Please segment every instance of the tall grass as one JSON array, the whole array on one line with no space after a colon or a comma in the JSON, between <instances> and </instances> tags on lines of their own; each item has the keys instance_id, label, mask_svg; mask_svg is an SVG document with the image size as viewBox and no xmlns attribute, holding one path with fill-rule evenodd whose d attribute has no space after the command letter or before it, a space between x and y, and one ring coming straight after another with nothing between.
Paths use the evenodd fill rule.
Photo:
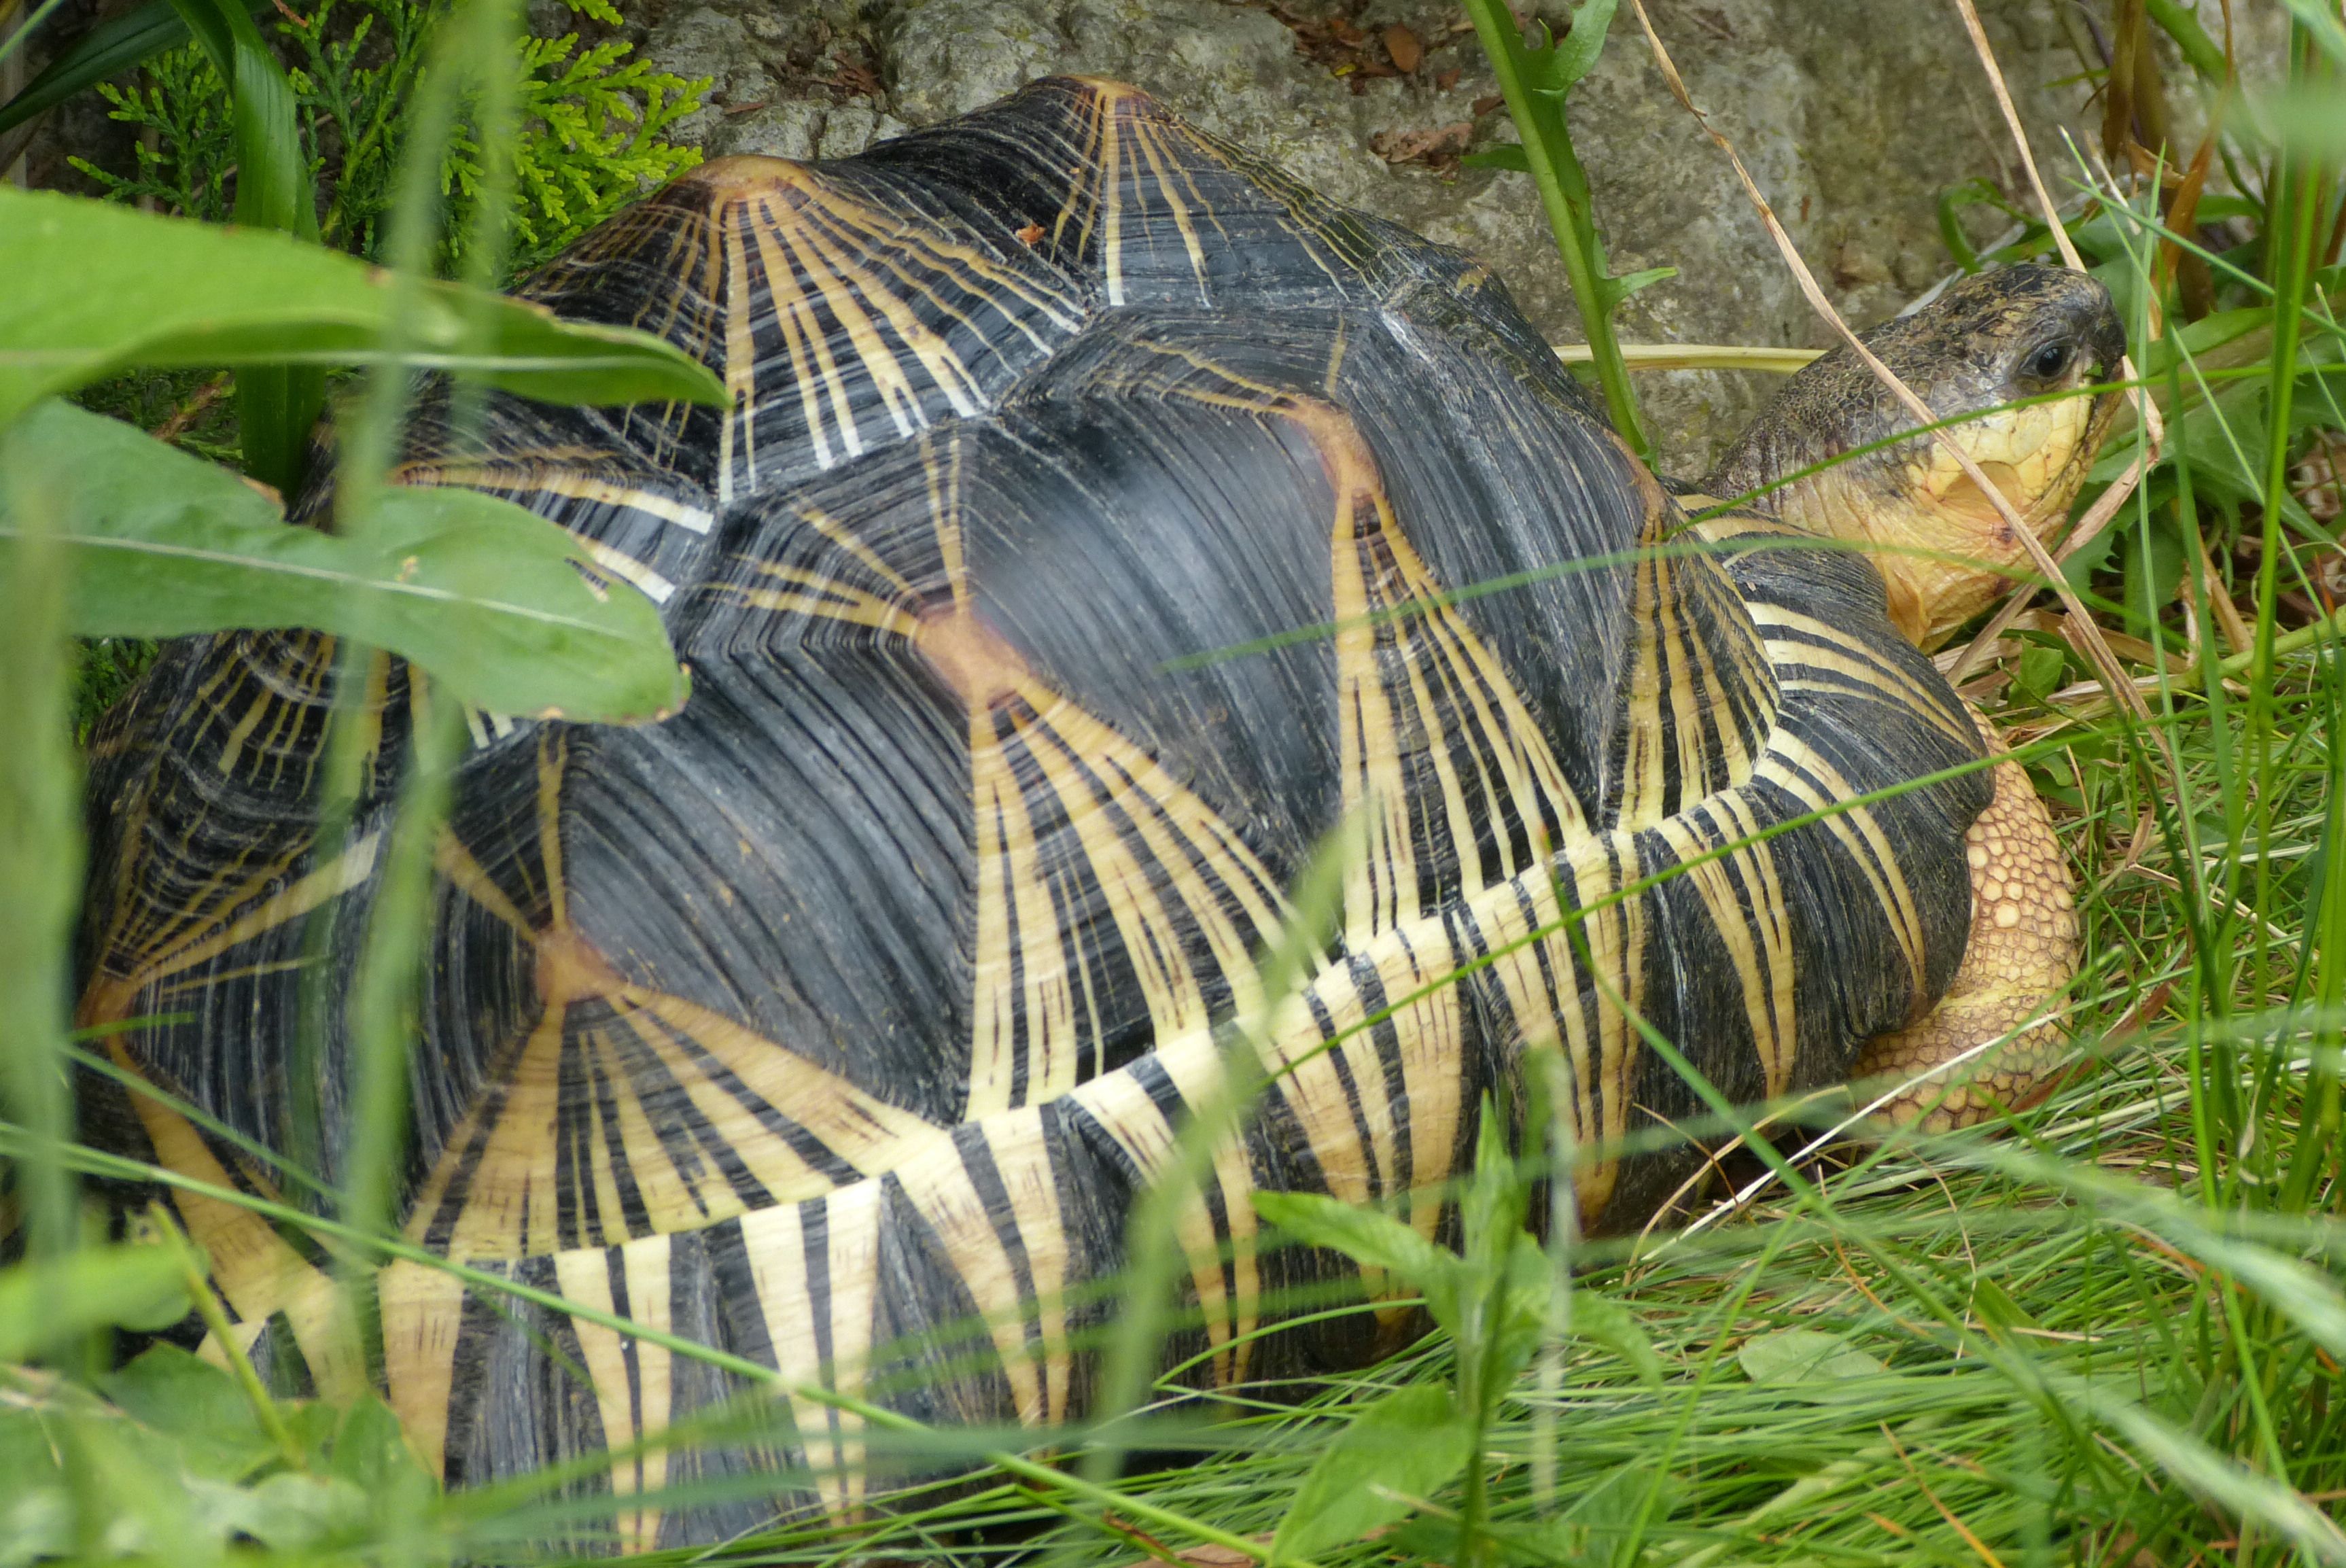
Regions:
<instances>
[{"instance_id":1,"label":"tall grass","mask_svg":"<svg viewBox=\"0 0 2346 1568\"><path fill-rule=\"evenodd\" d=\"M1463 1473L1411 1494L1378 1493L1378 1531L1310 1552L1311 1563L2086 1564L2346 1563L2346 1539L2329 1518L2346 1496L2346 1223L2340 1077L2346 1029L2346 796L2336 742L2346 687L2338 626L2290 612L2292 593L2328 606L2321 559L2338 549L2290 494L2290 467L2310 427L2346 428L2335 234L2346 183L2311 155L2240 139L2227 148L2248 176L2245 242L2223 251L2168 228L2157 182L2119 181L2081 158L2072 185L2095 205L2094 250L2132 314L2137 361L2176 427L2165 458L2120 514L2113 554L2077 579L2139 680L2147 721L2106 697L2055 619L2033 613L1970 677L2052 801L2080 891L2086 967L2063 1005L2081 1064L2058 1092L1991 1136L1905 1137L1807 1147L1835 1107L1797 1104L1689 1131L1749 1145L1639 1237L1553 1243L1572 1308L1519 1374L1487 1387L1443 1330L1381 1365L1311 1387L1232 1390L1201 1415L1144 1374L1167 1323L1170 1251L1146 1251L1108 1345L1117 1428L1056 1436L1091 1462L1057 1467L1025 1451L1032 1434L874 1431L873 1460L969 1461L979 1476L860 1521L801 1520L723 1550L740 1563L1182 1560L1209 1568L1276 1557L1274 1532L1372 1410L1413 1390L1454 1390L1474 1408ZM10 616L9 734L41 745L9 747L3 921L29 966L8 992L11 1194L42 1247L70 1245L73 1172L135 1177L126 1162L47 1138L63 1119L53 1055L62 866L18 827L54 820L68 792L56 636L22 611ZM396 1520L355 1525L319 1550L354 1561L537 1555L536 1538L611 1529L616 1503L565 1495L572 1472L444 1499L406 1478ZM412 921L372 947L361 1168L335 1218L278 1211L359 1261L416 1254L384 1239L405 1068L398 1026L416 964ZM2270 314L2260 351L2218 365L2193 351L2162 246L2199 258L2218 297ZM428 727L403 827L415 894L447 765ZM393 443L406 389L385 370L352 441L362 493ZM415 268L435 236L428 178L403 196L393 249ZM294 1471L312 1429L349 1430L363 1407L261 1421ZM2320 5L2296 0L2295 75L2331 80ZM660 1441L735 1441L767 1418L755 1406ZM66 1408L61 1384L33 1377L11 1396ZM762 1382L764 1370L678 1341L672 1347ZM105 1466L73 1451L83 1485L109 1485ZM629 1510L709 1493L628 1498Z\"/></svg>"}]
</instances>

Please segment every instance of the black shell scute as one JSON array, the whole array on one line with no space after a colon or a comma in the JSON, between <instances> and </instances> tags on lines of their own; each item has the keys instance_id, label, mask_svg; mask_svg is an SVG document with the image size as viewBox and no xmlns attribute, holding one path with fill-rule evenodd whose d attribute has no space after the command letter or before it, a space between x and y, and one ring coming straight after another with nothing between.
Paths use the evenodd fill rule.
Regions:
<instances>
[{"instance_id":1,"label":"black shell scute","mask_svg":"<svg viewBox=\"0 0 2346 1568\"><path fill-rule=\"evenodd\" d=\"M627 1318L777 1370L790 1389L760 1435L584 1466L632 1545L719 1540L778 1510L862 1506L861 1423L825 1390L937 1421L1054 1423L1081 1415L1130 1210L1235 1050L1260 1049L1270 1080L1181 1224L1187 1308L1167 1352L1201 1383L1299 1375L1372 1353L1369 1319L1261 1330L1350 1274L1339 1258L1260 1246L1250 1193L1302 1190L1384 1205L1438 1233L1484 1100L1540 1047L1568 1054L1589 1224L1641 1220L1680 1166L1617 1145L1699 1102L1641 1041L1629 1009L1740 1099L1824 1083L1948 982L1965 940L1962 832L1984 802L1972 778L1851 805L1976 754L1955 698L1888 626L1868 567L1800 549L1708 553L1491 280L1466 259L1328 203L1116 85L1060 79L842 163L715 162L607 222L528 285L560 312L658 331L711 365L731 407L557 410L493 395L480 444L458 443L440 402L420 411L402 476L506 495L586 539L603 568L658 600L695 681L682 713L631 730L478 715L439 849L401 1221L418 1244L572 1305L501 1298L414 1262L383 1271L379 1363L348 1324L325 1262L230 1204L178 1199L264 1362L325 1390L380 1379L420 1450L461 1483L632 1446L740 1390L733 1376L608 1325ZM117 1140L206 1182L275 1191L248 1144L340 1172L351 1063L346 1019L301 1041L302 976L321 951L330 996L347 982L372 902L406 722L404 671L361 666L380 738L348 848L321 864L314 802L337 650L306 634L178 644L107 725L95 769L83 1008L121 1065L203 1114L135 1096L106 1119ZM1257 964L1290 922L1298 878L1330 842L1343 858L1340 908L1300 992L1267 997ZM664 1502L671 1483L773 1474L756 1505Z\"/></svg>"}]
</instances>

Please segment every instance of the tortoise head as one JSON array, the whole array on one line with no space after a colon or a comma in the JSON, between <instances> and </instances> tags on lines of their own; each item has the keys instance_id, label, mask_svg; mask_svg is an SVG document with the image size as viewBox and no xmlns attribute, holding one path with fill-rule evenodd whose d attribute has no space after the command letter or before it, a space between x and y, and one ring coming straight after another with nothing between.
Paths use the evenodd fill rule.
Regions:
<instances>
[{"instance_id":1,"label":"tortoise head","mask_svg":"<svg viewBox=\"0 0 2346 1568\"><path fill-rule=\"evenodd\" d=\"M1915 426L1914 417L1846 346L1824 356L1794 376L1701 485L1710 494L1728 499L1789 479L1750 504L1800 528L1868 546L1886 582L1892 620L1924 649L1935 647L1994 597L2009 575L2027 575L2027 549L1947 451L1928 436L1875 445ZM2104 286L2081 272L2025 265L1964 278L1925 308L1862 334L1866 345L1944 420L1957 421L1949 431L2039 537L2063 519L2110 427L2119 396L2080 392L2114 374L2127 348L2124 330ZM1790 477L1851 451L1861 453L1798 478Z\"/></svg>"}]
</instances>

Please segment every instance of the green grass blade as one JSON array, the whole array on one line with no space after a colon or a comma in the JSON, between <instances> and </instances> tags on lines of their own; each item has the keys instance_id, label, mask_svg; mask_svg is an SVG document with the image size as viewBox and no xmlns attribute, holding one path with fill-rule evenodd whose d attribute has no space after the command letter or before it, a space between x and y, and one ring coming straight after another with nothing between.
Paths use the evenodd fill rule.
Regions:
<instances>
[{"instance_id":1,"label":"green grass blade","mask_svg":"<svg viewBox=\"0 0 2346 1568\"><path fill-rule=\"evenodd\" d=\"M4 134L93 86L129 71L154 56L187 41L190 36L185 21L168 0L154 0L97 26L0 107L0 134ZM260 0L248 8L254 13L270 9L274 0Z\"/></svg>"},{"instance_id":2,"label":"green grass blade","mask_svg":"<svg viewBox=\"0 0 2346 1568\"><path fill-rule=\"evenodd\" d=\"M19 530L11 570L0 575L0 1095L32 1143L14 1170L31 1247L36 1256L59 1257L74 1249L78 1235L76 1187L58 1155L74 1125L63 1051L69 1014L69 952L82 865L79 779L70 737L71 677L64 603L73 565L60 542L66 505L50 476L25 459L14 433L0 429L0 502Z\"/></svg>"},{"instance_id":3,"label":"green grass blade","mask_svg":"<svg viewBox=\"0 0 2346 1568\"><path fill-rule=\"evenodd\" d=\"M314 240L318 231L315 192L298 125L292 85L240 0L171 0L224 79L232 84L231 112L238 171L233 221L246 229L284 231ZM312 366L247 365L235 373L239 426L247 472L289 496L300 489L311 432L324 406L323 371Z\"/></svg>"}]
</instances>

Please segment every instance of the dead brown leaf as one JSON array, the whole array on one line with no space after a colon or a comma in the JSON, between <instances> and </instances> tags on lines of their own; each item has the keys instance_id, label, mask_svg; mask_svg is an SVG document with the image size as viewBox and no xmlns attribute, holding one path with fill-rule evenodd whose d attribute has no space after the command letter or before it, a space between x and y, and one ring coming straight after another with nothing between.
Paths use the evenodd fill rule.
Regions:
<instances>
[{"instance_id":1,"label":"dead brown leaf","mask_svg":"<svg viewBox=\"0 0 2346 1568\"><path fill-rule=\"evenodd\" d=\"M832 75L812 77L814 81L850 97L878 97L883 94L883 85L879 76L870 64L842 50L833 55L834 69Z\"/></svg>"},{"instance_id":2,"label":"dead brown leaf","mask_svg":"<svg viewBox=\"0 0 2346 1568\"><path fill-rule=\"evenodd\" d=\"M1382 37L1387 55L1394 67L1403 74L1415 72L1423 56L1423 47L1416 34L1407 26L1396 24L1384 28Z\"/></svg>"},{"instance_id":3,"label":"dead brown leaf","mask_svg":"<svg viewBox=\"0 0 2346 1568\"><path fill-rule=\"evenodd\" d=\"M1473 131L1472 122L1461 121L1430 129L1381 132L1371 138L1372 148L1390 164L1419 163L1454 167L1471 141Z\"/></svg>"}]
</instances>

